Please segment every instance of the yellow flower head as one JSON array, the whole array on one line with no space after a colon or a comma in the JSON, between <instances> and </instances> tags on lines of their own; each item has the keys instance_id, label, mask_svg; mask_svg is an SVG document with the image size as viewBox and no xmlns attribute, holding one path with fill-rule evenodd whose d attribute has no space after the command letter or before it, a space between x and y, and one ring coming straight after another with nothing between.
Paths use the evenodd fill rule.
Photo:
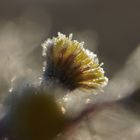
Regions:
<instances>
[{"instance_id":1,"label":"yellow flower head","mask_svg":"<svg viewBox=\"0 0 140 140\"><path fill-rule=\"evenodd\" d=\"M78 41L74 40L72 40L72 34L70 34L67 38L64 34L58 33L58 36L51 39L48 39L43 45L42 43L43 49L43 56L45 56L46 65L44 67L44 74L45 80L53 79L57 80L61 84L67 89L72 90L79 89L93 89L93 90L102 88L103 87L107 84L108 80L104 75L104 71L102 67L101 69L102 63L100 65L96 54L93 53L83 47L84 43L83 42L79 43Z\"/></svg>"}]
</instances>

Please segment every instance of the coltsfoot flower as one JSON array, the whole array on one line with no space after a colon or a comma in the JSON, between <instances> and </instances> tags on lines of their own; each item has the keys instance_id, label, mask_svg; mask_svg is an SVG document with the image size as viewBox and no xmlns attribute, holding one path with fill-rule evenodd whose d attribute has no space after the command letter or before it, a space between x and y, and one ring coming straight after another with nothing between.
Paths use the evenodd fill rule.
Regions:
<instances>
[{"instance_id":1,"label":"coltsfoot flower","mask_svg":"<svg viewBox=\"0 0 140 140\"><path fill-rule=\"evenodd\" d=\"M102 67L101 67L103 63L99 64L99 62L96 54L93 53L83 47L84 43L84 42L79 43L78 41L74 40L72 40L72 34L70 34L67 38L64 34L58 33L58 36L51 39L49 39L42 44L43 48L43 56L45 56L45 60L44 73L45 80L55 80L59 82L65 88L70 90L81 89L94 89L92 90L100 89L106 85L108 81L107 77L104 75L104 71Z\"/></svg>"},{"instance_id":2,"label":"coltsfoot flower","mask_svg":"<svg viewBox=\"0 0 140 140\"><path fill-rule=\"evenodd\" d=\"M43 54L45 58L46 65L44 67L44 78L41 85L40 84L35 86L26 84L22 89L22 85L14 89L10 90L10 94L5 104L6 108L6 112L4 116L0 121L0 139L15 140L51 140L53 139L64 130L66 126L73 121L67 117L65 112L66 110L65 106L61 101L57 100L55 94L62 95L55 84L57 82L65 88L71 91L77 89L92 89L94 90L99 89L106 85L108 80L104 75L104 71L102 67L101 67L103 63L99 64L97 56L93 53L88 50L83 48L84 43L80 43L76 40L72 40L72 33L67 37L59 32L57 37L52 38L54 39L48 39L43 45ZM46 85L51 83L52 80L52 86ZM62 87L63 92L64 91Z\"/></svg>"}]
</instances>

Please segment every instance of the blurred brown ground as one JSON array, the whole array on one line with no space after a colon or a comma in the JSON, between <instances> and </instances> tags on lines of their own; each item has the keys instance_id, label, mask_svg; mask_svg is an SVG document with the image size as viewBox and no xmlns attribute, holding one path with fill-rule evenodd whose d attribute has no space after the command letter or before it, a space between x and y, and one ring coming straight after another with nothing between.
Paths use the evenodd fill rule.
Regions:
<instances>
[{"instance_id":1,"label":"blurred brown ground","mask_svg":"<svg viewBox=\"0 0 140 140\"><path fill-rule=\"evenodd\" d=\"M58 0L60 1L54 0L28 0L30 1L24 0L12 0L14 1L6 0L4 1L0 0L0 21L5 20L9 21L14 19L20 17L23 11L26 11L26 9L35 8L34 13L35 15L40 14L41 17L40 8L47 12L47 13L51 18L51 31L49 32L49 36L56 35L57 31L67 33L68 27L70 32L80 32L84 30L96 31L98 38L98 53L101 58L106 64L107 70L108 75L111 75L119 69L120 69L131 52L138 45L140 41L140 0L105 0L107 1L101 0ZM43 14L44 19L44 25L46 21ZM40 22L43 22L42 18ZM104 61L103 58L107 58ZM44 36L42 40L46 37ZM47 30L47 25L46 28Z\"/></svg>"}]
</instances>

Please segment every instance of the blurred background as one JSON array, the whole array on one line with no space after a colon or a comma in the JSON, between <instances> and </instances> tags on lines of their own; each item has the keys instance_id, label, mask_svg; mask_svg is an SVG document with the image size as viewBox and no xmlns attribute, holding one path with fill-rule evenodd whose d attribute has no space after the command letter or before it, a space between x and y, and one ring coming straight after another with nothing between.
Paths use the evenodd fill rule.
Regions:
<instances>
[{"instance_id":1,"label":"blurred background","mask_svg":"<svg viewBox=\"0 0 140 140\"><path fill-rule=\"evenodd\" d=\"M31 82L36 81L42 74L42 57L41 55L42 51L41 44L48 38L57 35L57 32L61 32L67 35L73 32L74 36L73 38L79 41L85 41L85 47L94 52L98 55L100 62L104 62L104 67L107 77L109 77L110 81L103 94L96 96L96 102L111 101L117 101L114 106L102 110L97 113L96 117L91 117L92 112L89 119L80 123L75 129L78 131L73 138L69 137L70 140L85 140L83 139L92 140L110 140L119 140L117 139L126 140L139 139L140 133L139 115L140 99L139 91L140 87L140 64L139 60L140 54L140 1L138 0L81 0L26 0L22 1L20 0L4 1L0 0L0 81L1 101L10 88L13 81L18 77L23 77ZM68 139L68 133L64 139ZM90 121L92 125L87 125Z\"/></svg>"}]
</instances>

